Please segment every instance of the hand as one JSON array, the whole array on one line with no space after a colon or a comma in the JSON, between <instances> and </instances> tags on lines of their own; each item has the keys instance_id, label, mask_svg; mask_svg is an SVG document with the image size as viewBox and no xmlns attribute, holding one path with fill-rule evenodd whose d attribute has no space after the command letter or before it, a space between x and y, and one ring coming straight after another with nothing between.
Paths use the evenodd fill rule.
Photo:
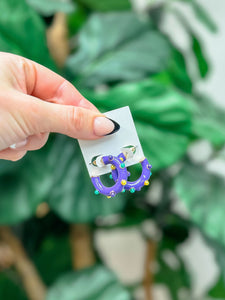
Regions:
<instances>
[{"instance_id":1,"label":"hand","mask_svg":"<svg viewBox=\"0 0 225 300\"><path fill-rule=\"evenodd\" d=\"M118 129L119 125L113 122L100 113L97 108L82 96L73 85L60 76L46 68L32 61L22 57L11 54L0 52L0 159L5 159L14 161L23 157L28 150L33 150L40 149L46 142L50 132L56 132L67 135L74 138L85 139L96 139L100 137L114 132Z\"/></svg>"}]
</instances>

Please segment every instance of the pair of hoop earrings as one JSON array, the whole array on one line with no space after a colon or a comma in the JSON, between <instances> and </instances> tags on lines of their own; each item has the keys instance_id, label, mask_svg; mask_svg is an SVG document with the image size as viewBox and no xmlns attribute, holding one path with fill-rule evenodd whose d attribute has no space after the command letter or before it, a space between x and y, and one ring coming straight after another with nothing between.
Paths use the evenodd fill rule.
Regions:
<instances>
[{"instance_id":1,"label":"pair of hoop earrings","mask_svg":"<svg viewBox=\"0 0 225 300\"><path fill-rule=\"evenodd\" d=\"M130 158L135 154L136 150L136 146L128 146L126 147L122 148L122 152L117 156L108 155L104 156L98 156L92 159L92 165L97 167L101 167L106 165L111 164L112 175L110 173L110 178L114 180L115 184L111 187L107 187L103 185L99 176L91 178L93 184L95 188L95 194L97 195L101 193L105 195L109 198L113 197L117 194L121 192L125 192L127 190L133 193L136 191L140 191L143 186L149 186L149 179L151 175L151 170L152 166L145 157L141 162L142 168L142 172L140 177L135 181L128 181L128 178L130 175L125 166L125 161Z\"/></svg>"}]
</instances>

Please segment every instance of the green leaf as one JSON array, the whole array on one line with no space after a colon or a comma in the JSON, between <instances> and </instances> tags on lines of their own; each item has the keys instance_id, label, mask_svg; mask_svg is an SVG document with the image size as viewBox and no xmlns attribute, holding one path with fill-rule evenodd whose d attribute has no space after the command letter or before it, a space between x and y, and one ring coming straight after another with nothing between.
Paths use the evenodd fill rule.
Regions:
<instances>
[{"instance_id":1,"label":"green leaf","mask_svg":"<svg viewBox=\"0 0 225 300\"><path fill-rule=\"evenodd\" d=\"M0 224L14 224L22 221L32 216L40 202L38 198L35 195L30 193L28 188L28 184L20 174L9 174L4 176L4 177L0 179L0 189L1 193L0 202Z\"/></svg>"},{"instance_id":2,"label":"green leaf","mask_svg":"<svg viewBox=\"0 0 225 300\"><path fill-rule=\"evenodd\" d=\"M111 201L102 195L94 196L94 189L84 163L80 150L74 140L64 136L57 136L53 141L49 141L45 147L41 150L29 153L14 173L12 168L0 177L0 188L1 192L0 203L0 224L14 224L27 219L34 214L38 205L43 201L49 201L51 208L63 219L70 222L91 222L98 216L103 216L118 212L122 210L125 204L124 194L118 195Z\"/></svg>"},{"instance_id":3,"label":"green leaf","mask_svg":"<svg viewBox=\"0 0 225 300\"><path fill-rule=\"evenodd\" d=\"M198 38L197 38L193 33L191 37L192 39L192 49L196 59L198 66L199 72L202 78L205 78L208 73L209 69L209 67L207 59L202 48L202 46Z\"/></svg>"},{"instance_id":4,"label":"green leaf","mask_svg":"<svg viewBox=\"0 0 225 300\"><path fill-rule=\"evenodd\" d=\"M58 237L53 237L49 236L44 240L36 253L33 258L35 265L36 265L42 279L48 286L54 282L62 273L70 271L72 263L71 260L71 250L68 236Z\"/></svg>"},{"instance_id":5,"label":"green leaf","mask_svg":"<svg viewBox=\"0 0 225 300\"><path fill-rule=\"evenodd\" d=\"M155 274L154 279L155 277L155 283L162 284L166 285L170 293L171 297L171 299L176 300L180 300L180 298L179 294L180 290L185 288L190 294L190 280L189 275L185 267L185 265L183 261L180 257L176 251L172 252L171 249L162 247L162 245L159 245L158 253L157 262L159 265L159 271ZM171 255L173 257L172 264L174 259L176 262L174 266L169 264L168 262L163 259L163 255L168 255L168 259L169 259Z\"/></svg>"},{"instance_id":6,"label":"green leaf","mask_svg":"<svg viewBox=\"0 0 225 300\"><path fill-rule=\"evenodd\" d=\"M161 284L165 285L170 293L170 299L176 300L180 300L180 290L186 289L187 295L187 299L192 299L190 292L191 292L191 278L185 263L182 257L180 256L178 247L189 237L189 233L192 228L189 221L173 213L167 211L163 214L158 216L158 223L160 227L162 234L161 240L157 242L157 252L156 261L158 266L155 272L154 277L154 282L157 284Z\"/></svg>"},{"instance_id":7,"label":"green leaf","mask_svg":"<svg viewBox=\"0 0 225 300\"><path fill-rule=\"evenodd\" d=\"M204 7L195 1L192 0L191 3L193 10L196 16L198 21L202 22L202 24L206 26L210 31L215 32L217 31L217 26L208 13L204 8Z\"/></svg>"},{"instance_id":8,"label":"green leaf","mask_svg":"<svg viewBox=\"0 0 225 300\"><path fill-rule=\"evenodd\" d=\"M175 9L173 12L183 26L187 33L190 37L191 45L194 57L195 57L196 61L194 61L195 65L197 61L197 63L200 76L203 78L208 74L209 68L209 64L201 43L198 37L193 30L191 25L184 14L183 14L179 11ZM186 72L187 73L186 69L185 65L184 68Z\"/></svg>"},{"instance_id":9,"label":"green leaf","mask_svg":"<svg viewBox=\"0 0 225 300\"><path fill-rule=\"evenodd\" d=\"M94 195L94 188L92 184L79 148L75 141L64 137L58 137L58 148L61 149L61 156L59 154L55 163L58 167L55 171L55 183L48 200L51 208L63 219L69 222L73 222L77 223L82 222L92 222L98 216L103 216L118 212L122 210L125 204L124 194L120 194L112 199L107 199L106 196L100 195Z\"/></svg>"},{"instance_id":10,"label":"green leaf","mask_svg":"<svg viewBox=\"0 0 225 300\"><path fill-rule=\"evenodd\" d=\"M225 276L225 257L224 252L225 254L225 249L224 244L223 244L219 241L214 240L210 238L207 238L205 239L208 244L209 248L210 246L211 248L214 253L217 264L220 270L221 276L221 278L214 288L213 287L209 295L213 295L216 299L222 294L224 290ZM223 289L221 286L222 282L220 281L223 281ZM224 298L218 298L222 300ZM220 289L221 287L221 291Z\"/></svg>"},{"instance_id":11,"label":"green leaf","mask_svg":"<svg viewBox=\"0 0 225 300\"><path fill-rule=\"evenodd\" d=\"M8 271L4 273L2 272L0 272L0 299L9 300L9 299L24 300L28 300L23 289L22 289L20 281L17 274L12 271Z\"/></svg>"},{"instance_id":12,"label":"green leaf","mask_svg":"<svg viewBox=\"0 0 225 300\"><path fill-rule=\"evenodd\" d=\"M191 110L190 101L181 94L175 90L165 86L149 80L140 82L121 85L113 88L107 92L97 94L89 91L83 94L98 107L101 111L106 111L129 105L134 119L138 134L146 156L153 165L153 172L159 169L169 166L179 160L185 154L189 141L189 136L191 132Z\"/></svg>"},{"instance_id":13,"label":"green leaf","mask_svg":"<svg viewBox=\"0 0 225 300\"><path fill-rule=\"evenodd\" d=\"M172 81L176 87L182 90L187 93L191 94L192 92L192 82L189 74L187 68L184 55L178 50L174 48L173 47L172 56L168 66L168 71Z\"/></svg>"},{"instance_id":14,"label":"green leaf","mask_svg":"<svg viewBox=\"0 0 225 300\"><path fill-rule=\"evenodd\" d=\"M222 276L220 276L218 281L216 283L210 290L207 294L212 297L214 298L212 299L224 299L225 291L224 280Z\"/></svg>"},{"instance_id":15,"label":"green leaf","mask_svg":"<svg viewBox=\"0 0 225 300\"><path fill-rule=\"evenodd\" d=\"M225 110L221 107L218 106L207 98L203 96L199 96L194 103L195 108L193 117L193 131L194 135L200 138L209 140L213 145L218 146L222 146L225 142Z\"/></svg>"},{"instance_id":16,"label":"green leaf","mask_svg":"<svg viewBox=\"0 0 225 300\"><path fill-rule=\"evenodd\" d=\"M43 201L44 201L50 192L54 182L54 176L53 176L56 166L58 152L62 151L56 148L56 144L48 142L47 146L38 151L28 153L25 158L18 162L14 163L14 167L12 166L4 171L0 177L0 189L1 193L0 202L0 224L14 224L26 220L34 214L38 205Z\"/></svg>"},{"instance_id":17,"label":"green leaf","mask_svg":"<svg viewBox=\"0 0 225 300\"><path fill-rule=\"evenodd\" d=\"M0 16L0 51L8 52L20 55L33 60L50 68L55 69L55 66L50 56L47 46L45 32L45 28L42 20L32 8L27 4L25 0L9 0L5 1L0 1L0 11L2 12Z\"/></svg>"},{"instance_id":18,"label":"green leaf","mask_svg":"<svg viewBox=\"0 0 225 300\"><path fill-rule=\"evenodd\" d=\"M96 0L82 0L79 2L83 4L87 7L94 10L99 11L109 11L126 10L131 9L131 2L128 0L106 0L102 1Z\"/></svg>"},{"instance_id":19,"label":"green leaf","mask_svg":"<svg viewBox=\"0 0 225 300\"><path fill-rule=\"evenodd\" d=\"M38 12L44 16L48 16L52 15L57 12L71 13L73 12L75 8L75 4L71 1L73 0L47 0L49 1L43 0L27 0L27 1L29 4L31 6Z\"/></svg>"},{"instance_id":20,"label":"green leaf","mask_svg":"<svg viewBox=\"0 0 225 300\"><path fill-rule=\"evenodd\" d=\"M77 6L74 12L68 15L67 16L67 25L69 33L69 37L71 37L78 33L78 32L84 24L86 21L88 17L88 12L84 9L79 6Z\"/></svg>"},{"instance_id":21,"label":"green leaf","mask_svg":"<svg viewBox=\"0 0 225 300\"><path fill-rule=\"evenodd\" d=\"M152 29L149 23L139 18L133 13L126 12L120 13L96 14L92 15L83 28L80 33L79 40L79 51L70 56L67 62L68 68L72 74L78 77L76 82L81 86L93 87L102 83L119 81L127 81L140 79L151 73L157 73L165 68L170 57L170 46L166 38L159 32Z\"/></svg>"},{"instance_id":22,"label":"green leaf","mask_svg":"<svg viewBox=\"0 0 225 300\"><path fill-rule=\"evenodd\" d=\"M207 172L204 167L187 164L186 163L175 179L174 186L175 190L181 201L184 201L192 219L199 227L206 236L214 239L225 246L224 222L225 206L224 207L225 184L224 179Z\"/></svg>"},{"instance_id":23,"label":"green leaf","mask_svg":"<svg viewBox=\"0 0 225 300\"><path fill-rule=\"evenodd\" d=\"M128 293L119 283L113 273L103 266L97 265L96 266L76 272L72 272L65 275L60 278L50 289L47 295L46 300L73 300L77 299L82 300L116 300L131 300L131 297Z\"/></svg>"}]
</instances>

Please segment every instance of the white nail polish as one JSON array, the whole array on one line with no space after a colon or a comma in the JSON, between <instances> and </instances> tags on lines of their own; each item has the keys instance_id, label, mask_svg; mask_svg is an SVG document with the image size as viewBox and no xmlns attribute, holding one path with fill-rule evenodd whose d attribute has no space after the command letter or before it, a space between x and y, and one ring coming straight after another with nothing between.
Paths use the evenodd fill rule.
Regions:
<instances>
[{"instance_id":1,"label":"white nail polish","mask_svg":"<svg viewBox=\"0 0 225 300\"><path fill-rule=\"evenodd\" d=\"M14 149L12 150L20 148L26 145L27 143L27 138L26 140L13 144L8 147L12 149Z\"/></svg>"},{"instance_id":2,"label":"white nail polish","mask_svg":"<svg viewBox=\"0 0 225 300\"><path fill-rule=\"evenodd\" d=\"M16 144L13 144L9 146L9 148L14 149L16 149Z\"/></svg>"}]
</instances>

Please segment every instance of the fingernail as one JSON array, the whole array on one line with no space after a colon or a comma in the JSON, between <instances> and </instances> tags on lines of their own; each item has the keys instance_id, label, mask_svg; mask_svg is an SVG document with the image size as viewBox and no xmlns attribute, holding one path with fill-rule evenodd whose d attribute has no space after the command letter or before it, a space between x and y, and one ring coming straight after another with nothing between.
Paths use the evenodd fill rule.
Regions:
<instances>
[{"instance_id":1,"label":"fingernail","mask_svg":"<svg viewBox=\"0 0 225 300\"><path fill-rule=\"evenodd\" d=\"M118 123L111 119L106 117L96 117L94 121L94 131L95 135L99 136L103 136L110 135L116 132L120 129L120 125Z\"/></svg>"},{"instance_id":2,"label":"fingernail","mask_svg":"<svg viewBox=\"0 0 225 300\"><path fill-rule=\"evenodd\" d=\"M27 138L26 140L13 144L8 147L12 149L17 149L26 145L27 143Z\"/></svg>"}]
</instances>

